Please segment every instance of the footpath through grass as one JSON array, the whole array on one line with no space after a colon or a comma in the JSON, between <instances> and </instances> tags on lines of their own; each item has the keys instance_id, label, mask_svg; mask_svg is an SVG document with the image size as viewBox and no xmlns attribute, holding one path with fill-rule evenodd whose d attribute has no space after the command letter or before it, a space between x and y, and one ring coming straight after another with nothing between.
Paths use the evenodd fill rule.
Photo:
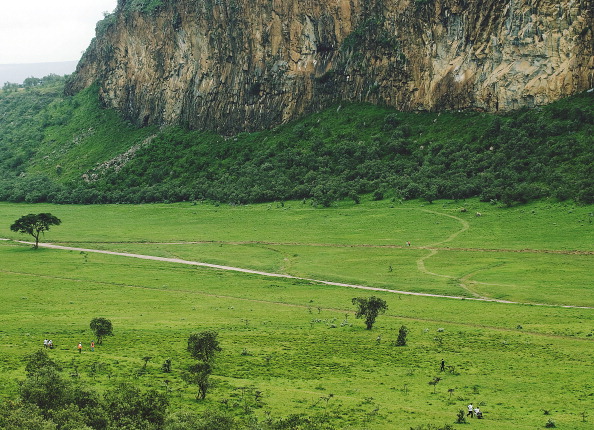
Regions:
<instances>
[{"instance_id":1,"label":"footpath through grass","mask_svg":"<svg viewBox=\"0 0 594 430\"><path fill-rule=\"evenodd\" d=\"M229 207L186 203L170 205L34 206L37 211L50 211L60 217L64 224L48 233L47 239L73 246L178 258L286 274L307 278L366 285L375 287L445 295L502 299L527 303L584 306L594 306L594 296L591 291L592 245L594 241L594 209L590 206L545 202L511 208L504 208L469 200L458 202L440 202L430 205L414 202L368 202L362 205L343 204L329 209L317 209L300 202ZM30 206L0 204L0 216L6 226L29 210ZM14 239L25 237L6 231L5 236Z\"/></svg>"},{"instance_id":2,"label":"footpath through grass","mask_svg":"<svg viewBox=\"0 0 594 430\"><path fill-rule=\"evenodd\" d=\"M454 424L457 412L471 402L481 405L486 420L472 420L472 427L490 429L529 429L543 427L550 418L559 428L588 429L594 404L591 365L594 355L594 310L560 307L564 305L593 306L591 207L541 203L517 208L502 208L471 202L433 204L381 202L319 210L298 203L233 207L185 204L136 206L35 206L0 204L0 220L6 226L23 214L49 211L64 221L45 235L45 240L78 246L180 258L402 290L547 303L554 306L519 305L375 293L306 282L100 254L44 249L33 251L28 245L0 241L0 368L4 382L0 391L3 398L14 398L24 374L22 356L36 350L47 336L58 346L51 354L84 383L102 389L124 379L169 392L174 409L226 408L230 413L281 416L298 413L328 417L335 428L407 429L413 426ZM217 329L223 347L213 378L215 384L204 402L194 401L196 390L181 380L182 371L190 362L184 346L191 331ZM355 316L351 298L373 294L387 300L389 309L369 332ZM115 334L91 354L89 321L98 315L112 320ZM409 328L408 346L393 346L401 324ZM161 366L165 359L172 359L173 373L162 373ZM5 228L0 236L23 240ZM75 351L79 340L86 346L82 355ZM446 360L446 372L439 372L440 360ZM151 357L145 371L143 357Z\"/></svg>"}]
</instances>

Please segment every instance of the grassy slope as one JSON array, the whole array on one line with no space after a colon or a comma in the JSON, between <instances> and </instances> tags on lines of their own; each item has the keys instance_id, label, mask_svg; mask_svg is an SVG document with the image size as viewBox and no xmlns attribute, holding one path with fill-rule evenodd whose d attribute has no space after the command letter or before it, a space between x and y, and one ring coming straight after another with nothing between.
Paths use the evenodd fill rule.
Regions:
<instances>
[{"instance_id":1,"label":"grassy slope","mask_svg":"<svg viewBox=\"0 0 594 430\"><path fill-rule=\"evenodd\" d=\"M79 181L82 174L92 169L98 164L108 160L124 152L155 132L155 128L138 129L120 118L117 112L98 108L97 86L92 86L74 97L52 104L45 114L46 118L46 125L44 129L44 140L31 164L29 171L34 174L42 174L60 181L65 182L72 180ZM61 169L56 168L61 165Z\"/></svg>"},{"instance_id":2,"label":"grassy slope","mask_svg":"<svg viewBox=\"0 0 594 430\"><path fill-rule=\"evenodd\" d=\"M456 198L480 195L483 200L497 199L509 203L547 196L590 203L594 197L591 185L594 115L592 95L585 93L540 109L498 116L482 113L405 113L371 105L349 104L333 107L268 131L227 137L175 127L136 129L113 113L100 107L95 86L65 100L57 93L53 102L44 94L48 89L40 88L14 94L0 94L0 115L10 119L11 126L0 129L0 151L5 155L0 182L0 199L31 202L50 201L65 203L181 201L204 198L224 202L250 202L310 198L325 206L341 198L375 192L407 198ZM154 139L136 151L126 164L118 163L117 168L101 169L102 165L147 140L151 135ZM84 174L97 175L97 181L90 185L81 180ZM25 109L26 115L14 114Z\"/></svg>"},{"instance_id":3,"label":"grassy slope","mask_svg":"<svg viewBox=\"0 0 594 430\"><path fill-rule=\"evenodd\" d=\"M52 103L59 103L64 85L59 84L33 90L23 90L8 93L0 92L0 115L2 122L0 129L0 178L4 179L10 176L19 174L26 169L28 160L32 157L43 138L43 119L41 113Z\"/></svg>"},{"instance_id":4,"label":"grassy slope","mask_svg":"<svg viewBox=\"0 0 594 430\"><path fill-rule=\"evenodd\" d=\"M587 429L579 413L592 408L591 366L594 317L592 310L488 303L376 293L388 301L389 310L369 333L353 316L352 297L371 293L301 282L103 255L51 250L32 251L26 246L0 242L2 280L0 362L6 380L1 393L11 396L23 371L20 359L49 335L59 346L52 354L70 369L77 365L85 384L112 384L121 377L161 389L168 378L175 407L211 408L228 398L228 408L238 414L254 397L241 398L241 386L263 391L265 407L255 410L261 417L269 409L275 417L291 413L328 414L338 428L404 429L414 425L453 423L457 411L470 402L481 403L487 419L472 425L492 429L517 429L542 427L550 417L562 428ZM592 251L591 207L538 204L511 210L467 200L464 205L484 214L480 218L447 204L421 205L413 201L397 207L386 201L316 211L299 203L229 207L189 204L137 206L34 206L0 204L0 217L5 225L20 214L47 210L59 216L64 223L47 233L46 240L209 261L354 281L384 282L399 289L424 290L460 288L451 280L418 272L417 260L428 251L417 247L431 244L439 253L423 261L429 271L461 278L471 272L474 280L500 284L515 284L505 292L513 299L592 305L591 255L494 253L460 248L480 248L486 231L491 231L484 248ZM211 328L219 331L224 351L219 358L213 390L203 405L192 401L193 390L180 380L180 371L188 361L183 347L189 332ZM113 319L116 334L93 354L87 351L79 358L74 347L78 341L90 342L89 320L98 315ZM402 323L410 329L408 346L400 349L390 345ZM319 244L392 244L398 248L315 246ZM165 358L173 358L173 374L164 375L158 369ZM144 356L151 356L148 374L137 376ZM215 243L172 245L148 242L213 241ZM440 359L455 367L454 372L438 373ZM579 281L566 289L569 266ZM559 226L557 231L533 217L542 217ZM499 294L485 286L476 285L482 294ZM427 383L437 376L444 378L435 389ZM469 228L460 233L462 223L446 214L467 221ZM401 246L412 237L412 249ZM2 236L18 237L4 230ZM396 270L388 272L390 262Z\"/></svg>"}]
</instances>

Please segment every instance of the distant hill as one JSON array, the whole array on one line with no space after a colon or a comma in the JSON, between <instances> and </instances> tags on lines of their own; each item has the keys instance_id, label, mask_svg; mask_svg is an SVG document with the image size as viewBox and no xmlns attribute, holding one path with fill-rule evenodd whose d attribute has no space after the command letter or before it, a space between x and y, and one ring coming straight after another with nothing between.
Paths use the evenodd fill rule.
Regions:
<instances>
[{"instance_id":1,"label":"distant hill","mask_svg":"<svg viewBox=\"0 0 594 430\"><path fill-rule=\"evenodd\" d=\"M74 72L78 61L67 61L65 62L33 63L25 64L0 64L0 86L7 82L21 84L27 77L35 77L40 78L51 74L62 75L70 74Z\"/></svg>"}]
</instances>

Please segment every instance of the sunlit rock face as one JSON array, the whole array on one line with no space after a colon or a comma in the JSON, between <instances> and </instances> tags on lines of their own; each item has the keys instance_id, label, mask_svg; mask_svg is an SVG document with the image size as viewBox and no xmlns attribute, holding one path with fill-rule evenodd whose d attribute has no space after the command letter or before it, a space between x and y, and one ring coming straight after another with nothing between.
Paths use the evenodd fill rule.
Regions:
<instances>
[{"instance_id":1,"label":"sunlit rock face","mask_svg":"<svg viewBox=\"0 0 594 430\"><path fill-rule=\"evenodd\" d=\"M363 101L391 106L403 110L467 110L503 111L546 104L563 97L594 87L594 0L317 0L170 0L157 7L134 10L131 0L120 0L115 13L99 24L97 36L81 60L67 91L73 93L98 81L103 104L121 111L125 117L137 124L180 124L227 133L268 128L341 101Z\"/></svg>"}]
</instances>

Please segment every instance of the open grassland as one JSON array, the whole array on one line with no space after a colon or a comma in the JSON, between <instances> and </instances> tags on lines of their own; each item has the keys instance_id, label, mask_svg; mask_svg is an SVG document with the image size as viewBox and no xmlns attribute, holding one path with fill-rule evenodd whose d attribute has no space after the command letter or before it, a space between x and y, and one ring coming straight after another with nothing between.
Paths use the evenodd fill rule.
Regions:
<instances>
[{"instance_id":1,"label":"open grassland","mask_svg":"<svg viewBox=\"0 0 594 430\"><path fill-rule=\"evenodd\" d=\"M278 417L296 413L329 417L334 428L407 429L413 426L454 424L457 412L471 402L481 405L486 417L455 428L514 429L542 428L551 418L560 429L592 429L594 397L591 368L594 357L594 274L592 207L541 203L505 209L473 201L426 204L382 201L317 210L300 202L233 207L192 204L125 206L65 206L0 204L1 238L26 239L7 230L13 220L26 213L51 212L64 222L46 234L45 240L75 247L109 250L234 266L313 279L350 283L386 289L480 299L505 299L518 304L364 291L299 279L274 278L183 264L69 250L39 249L10 241L0 241L0 371L4 380L0 392L4 398L16 396L19 380L24 378L22 357L38 348L44 338L52 338L58 347L50 354L84 383L102 389L124 379L170 392L173 408L224 408L239 416L247 412ZM218 330L222 347L213 378L215 384L204 402L195 402L195 389L181 380L181 371L191 362L184 346L191 331ZM370 332L355 318L351 298L373 294L387 300L389 308ZM116 334L91 353L89 321L98 315L112 320ZM408 346L393 346L401 324L409 327ZM171 358L173 373L161 373L161 363ZM75 351L79 340L86 346L82 355ZM438 370L442 358L448 367L444 373ZM143 357L151 357L145 371Z\"/></svg>"}]
</instances>

